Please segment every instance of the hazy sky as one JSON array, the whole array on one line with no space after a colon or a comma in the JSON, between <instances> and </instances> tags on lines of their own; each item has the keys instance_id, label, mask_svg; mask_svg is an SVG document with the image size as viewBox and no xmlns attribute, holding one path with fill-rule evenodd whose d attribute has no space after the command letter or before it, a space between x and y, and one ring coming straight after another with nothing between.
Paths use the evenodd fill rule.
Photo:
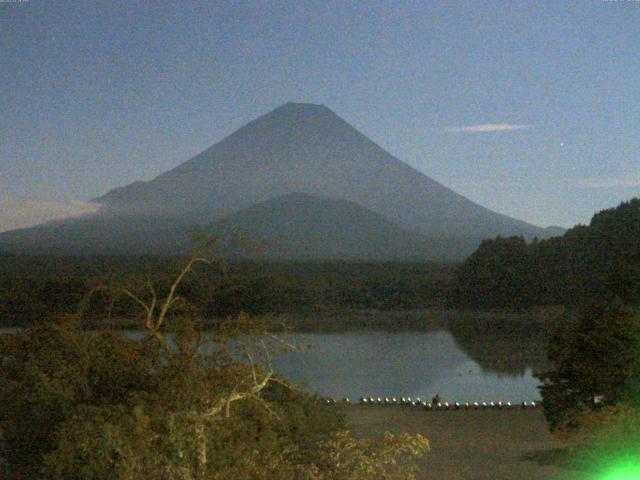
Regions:
<instances>
[{"instance_id":1,"label":"hazy sky","mask_svg":"<svg viewBox=\"0 0 640 480\"><path fill-rule=\"evenodd\" d=\"M340 2L100 1L0 0L0 229L11 215L12 226L21 222L19 216L33 217L33 209L83 211L81 202L136 180L147 180L195 155L252 119L288 101L325 104L395 156L482 205L540 225L586 223L593 212L640 194L640 1L564 1Z\"/></svg>"}]
</instances>

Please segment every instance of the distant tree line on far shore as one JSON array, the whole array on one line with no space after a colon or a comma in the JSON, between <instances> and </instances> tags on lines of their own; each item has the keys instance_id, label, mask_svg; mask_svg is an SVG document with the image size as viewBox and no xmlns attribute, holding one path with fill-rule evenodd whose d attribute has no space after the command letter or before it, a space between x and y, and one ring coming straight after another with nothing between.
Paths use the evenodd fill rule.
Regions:
<instances>
[{"instance_id":1,"label":"distant tree line on far shore","mask_svg":"<svg viewBox=\"0 0 640 480\"><path fill-rule=\"evenodd\" d=\"M558 305L578 305L605 292L616 295L626 303L638 302L640 286L640 199L634 199L615 208L597 212L588 226L577 226L562 236L528 243L521 237L498 238L484 241L462 265L420 262L276 261L236 261L228 265L227 275L221 274L219 269L204 267L181 286L182 293L189 296L207 318L222 318L242 312L251 314L286 313L349 309L407 310L444 306L467 309L525 310L533 306ZM12 255L0 253L0 325L9 326L27 325L44 316L74 312L85 295L95 286L125 279L132 285L143 285L146 278L159 278L160 288L167 285L184 258L153 256L90 256L80 257ZM123 303L110 306L111 313L115 318L131 307ZM94 307L95 315L108 311L97 296Z\"/></svg>"},{"instance_id":2,"label":"distant tree line on far shore","mask_svg":"<svg viewBox=\"0 0 640 480\"><path fill-rule=\"evenodd\" d=\"M399 309L416 309L445 305L453 282L455 265L420 263L296 262L245 261L228 264L226 276L216 267L202 266L180 285L181 295L191 298L206 318L222 318L242 312L254 314L309 312L319 310L362 309L394 310ZM28 325L43 317L76 312L83 298L96 286L125 282L143 289L147 278L154 278L160 290L166 289L184 259L180 257L135 257L113 256L71 257L0 255L0 325L9 326ZM106 295L94 295L90 309L97 320L109 313L114 318L125 317L131 306L125 297L111 306Z\"/></svg>"}]
</instances>

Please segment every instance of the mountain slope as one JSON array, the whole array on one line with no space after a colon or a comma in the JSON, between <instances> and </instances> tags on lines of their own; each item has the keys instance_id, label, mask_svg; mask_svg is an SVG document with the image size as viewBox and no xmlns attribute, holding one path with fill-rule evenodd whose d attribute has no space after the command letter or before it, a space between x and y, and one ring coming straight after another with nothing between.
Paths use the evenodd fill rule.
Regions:
<instances>
[{"instance_id":1,"label":"mountain slope","mask_svg":"<svg viewBox=\"0 0 640 480\"><path fill-rule=\"evenodd\" d=\"M326 107L319 105L289 103L258 118L190 160L148 182L138 182L112 191L94 201L101 204L103 213L132 213L180 219L189 223L205 223L271 198L295 192L352 201L381 215L407 229L419 231L431 237L456 238L485 238L502 235L546 236L544 230L479 206L402 162L371 141Z\"/></svg>"},{"instance_id":2,"label":"mountain slope","mask_svg":"<svg viewBox=\"0 0 640 480\"><path fill-rule=\"evenodd\" d=\"M204 232L224 239L216 252L225 256L301 260L335 259L352 260L461 260L472 251L481 239L434 239L402 228L382 216L346 200L323 199L305 194L294 193L275 198L233 213L218 221L200 228ZM0 233L0 251L15 253L80 255L97 254L174 254L187 253L191 245L188 225L182 222L155 217L90 215L82 218L70 219L29 228ZM260 246L260 250L240 247L237 240L241 236Z\"/></svg>"},{"instance_id":3,"label":"mountain slope","mask_svg":"<svg viewBox=\"0 0 640 480\"><path fill-rule=\"evenodd\" d=\"M119 216L109 217L93 215L83 217L58 221L32 227L14 230L0 233L0 251L12 253L71 255L106 254L130 255L153 254L175 254L184 252L189 244L188 225L178 221L141 216Z\"/></svg>"},{"instance_id":4,"label":"mountain slope","mask_svg":"<svg viewBox=\"0 0 640 480\"><path fill-rule=\"evenodd\" d=\"M444 239L434 239L403 229L384 217L346 200L323 199L305 194L293 193L252 206L230 215L213 225L211 230L229 236L240 235L262 244L260 256L301 260L312 259L387 260L426 259L439 260L460 260L472 251L478 241L463 241ZM238 248L233 253L248 255Z\"/></svg>"}]
</instances>

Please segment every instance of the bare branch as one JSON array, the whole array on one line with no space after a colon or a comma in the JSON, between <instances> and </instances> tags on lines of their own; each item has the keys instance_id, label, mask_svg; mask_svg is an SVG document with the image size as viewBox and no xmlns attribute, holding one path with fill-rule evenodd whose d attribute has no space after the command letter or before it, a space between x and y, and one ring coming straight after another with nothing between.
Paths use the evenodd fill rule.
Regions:
<instances>
[{"instance_id":1,"label":"bare branch","mask_svg":"<svg viewBox=\"0 0 640 480\"><path fill-rule=\"evenodd\" d=\"M275 342L284 346L288 349L293 350L303 350L303 348L299 346L289 342L280 337L276 335L271 334L267 334L268 337Z\"/></svg>"},{"instance_id":2,"label":"bare branch","mask_svg":"<svg viewBox=\"0 0 640 480\"><path fill-rule=\"evenodd\" d=\"M254 382L254 384L257 384L257 374L253 357L249 351L248 352L248 348L245 352L250 362L251 369Z\"/></svg>"},{"instance_id":3,"label":"bare branch","mask_svg":"<svg viewBox=\"0 0 640 480\"><path fill-rule=\"evenodd\" d=\"M260 342L265 352L268 367L268 371L270 372L273 372L269 351L265 344L264 340L261 339Z\"/></svg>"},{"instance_id":4,"label":"bare branch","mask_svg":"<svg viewBox=\"0 0 640 480\"><path fill-rule=\"evenodd\" d=\"M162 325L169 309L174 301L175 293L177 288L180 284L187 273L190 272L193 267L196 263L200 263L211 264L211 261L203 257L196 256L191 259L178 276L171 286L168 294L162 305L158 318L156 322L155 329L158 330Z\"/></svg>"},{"instance_id":5,"label":"bare branch","mask_svg":"<svg viewBox=\"0 0 640 480\"><path fill-rule=\"evenodd\" d=\"M114 295L123 294L127 296L133 300L137 303L146 311L148 315L151 313L150 307L139 297L127 289L122 287L119 287L114 290Z\"/></svg>"},{"instance_id":6,"label":"bare branch","mask_svg":"<svg viewBox=\"0 0 640 480\"><path fill-rule=\"evenodd\" d=\"M146 326L149 330L153 330L153 315L155 311L157 304L157 296L156 291L151 281L147 282L152 294L152 300L150 305L148 311L146 322Z\"/></svg>"},{"instance_id":7,"label":"bare branch","mask_svg":"<svg viewBox=\"0 0 640 480\"><path fill-rule=\"evenodd\" d=\"M218 401L215 406L206 411L203 416L205 418L209 418L214 417L220 413L224 409L227 417L229 416L231 403L248 398L253 395L256 395L266 387L272 378L273 372L268 372L261 381L255 384L252 388L245 392L232 392L227 398L223 398Z\"/></svg>"},{"instance_id":8,"label":"bare branch","mask_svg":"<svg viewBox=\"0 0 640 480\"><path fill-rule=\"evenodd\" d=\"M98 286L92 288L83 298L78 307L77 315L81 320L85 310L89 304L92 298L96 293L109 290L106 286Z\"/></svg>"}]
</instances>

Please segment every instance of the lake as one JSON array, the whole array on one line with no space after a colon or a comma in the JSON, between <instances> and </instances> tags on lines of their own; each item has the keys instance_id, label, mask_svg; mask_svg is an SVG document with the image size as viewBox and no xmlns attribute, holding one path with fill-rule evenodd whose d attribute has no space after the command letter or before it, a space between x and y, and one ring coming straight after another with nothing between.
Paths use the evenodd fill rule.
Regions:
<instances>
[{"instance_id":1,"label":"lake","mask_svg":"<svg viewBox=\"0 0 640 480\"><path fill-rule=\"evenodd\" d=\"M430 400L437 392L444 401L507 401L516 402L538 400L539 394L536 387L539 383L532 375L532 367L526 366L517 373L496 372L483 367L463 351L450 331L418 332L354 332L334 334L320 333L303 333L288 335L287 339L293 343L308 347L303 351L286 352L273 360L274 369L292 381L302 386L308 391L337 399L347 397L353 400L362 396L385 397L420 397L424 400Z\"/></svg>"},{"instance_id":2,"label":"lake","mask_svg":"<svg viewBox=\"0 0 640 480\"><path fill-rule=\"evenodd\" d=\"M507 401L516 402L538 400L540 396L536 387L540 384L532 375L533 370L543 368L546 334L538 329L531 333L531 327L522 331L500 327L482 321L485 328L473 327L442 329L427 331L354 331L342 333L296 333L286 335L287 341L305 348L280 354L273 358L273 369L309 392L338 399L345 397L355 400L362 396L373 397L418 397L429 401L437 392L444 402Z\"/></svg>"}]
</instances>

